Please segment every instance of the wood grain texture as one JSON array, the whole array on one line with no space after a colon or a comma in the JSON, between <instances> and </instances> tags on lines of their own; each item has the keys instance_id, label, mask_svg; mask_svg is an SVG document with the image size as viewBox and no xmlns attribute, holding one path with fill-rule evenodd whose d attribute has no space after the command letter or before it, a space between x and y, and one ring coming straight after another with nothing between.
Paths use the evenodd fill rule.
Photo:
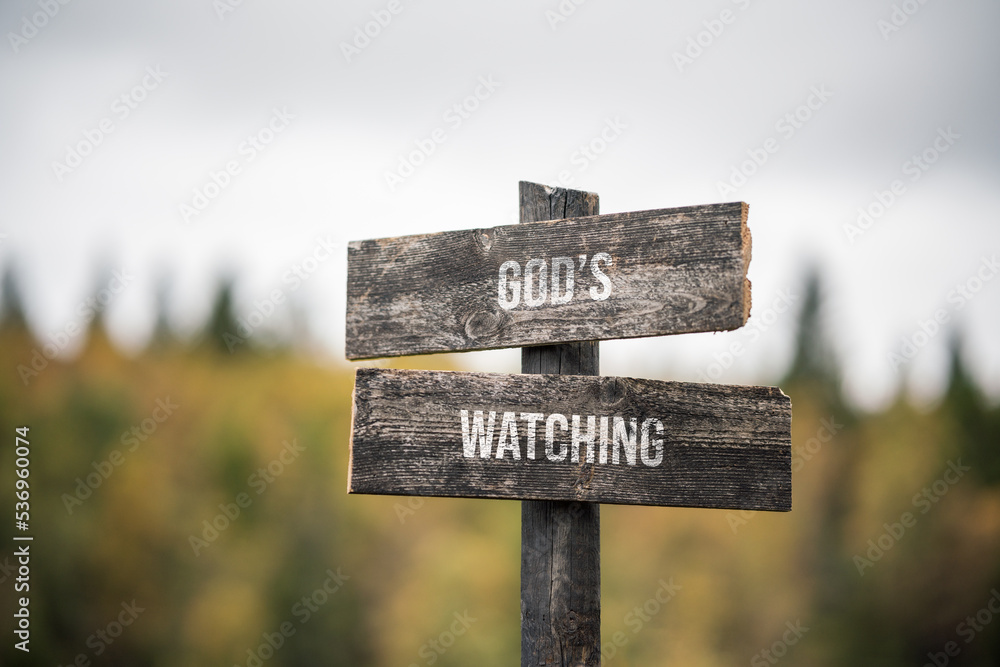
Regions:
<instances>
[{"instance_id":1,"label":"wood grain texture","mask_svg":"<svg viewBox=\"0 0 1000 667\"><path fill-rule=\"evenodd\" d=\"M526 500L521 503L521 667L544 665L555 667L599 667L601 646L600 533L600 504L542 500ZM519 186L520 219L522 223L599 214L599 200L596 194L521 182ZM596 340L522 348L522 374L599 375L599 344Z\"/></svg>"},{"instance_id":2,"label":"wood grain texture","mask_svg":"<svg viewBox=\"0 0 1000 667\"><path fill-rule=\"evenodd\" d=\"M746 275L750 254L750 235L746 225L747 204L733 203L581 217L489 228L350 242L348 249L346 356L351 359L485 349L734 329L744 325L750 311L750 290ZM567 303L553 303L550 295L541 305L529 306L525 297L511 309L501 305L499 278L503 263L513 261L525 270L530 259L543 260L550 284L554 257L576 259L574 295ZM536 220L545 210L586 203L587 192L527 207L528 220ZM610 297L595 299L605 288L592 263L597 253L608 253L612 263L595 266L610 279ZM534 301L542 294L537 279L533 276Z\"/></svg>"},{"instance_id":3,"label":"wood grain texture","mask_svg":"<svg viewBox=\"0 0 1000 667\"><path fill-rule=\"evenodd\" d=\"M641 379L558 375L517 375L376 369L357 370L354 397L349 488L351 493L577 501L625 504L789 511L791 504L790 436L791 408L789 399L776 388L665 382ZM621 416L623 420L656 418L663 424L662 461L657 465L626 465L623 453L618 464L563 461L551 461L544 455L544 438L536 433L536 460L528 460L526 426L519 422L518 461L507 451L502 459L464 456L461 410L497 411L496 427L499 432L502 412L574 415ZM554 440L568 443L569 434L558 431Z\"/></svg>"},{"instance_id":4,"label":"wood grain texture","mask_svg":"<svg viewBox=\"0 0 1000 667\"><path fill-rule=\"evenodd\" d=\"M593 503L550 501L524 501L522 506L521 581L521 663L523 667L542 665L557 667L599 667L601 663L600 624L600 505Z\"/></svg>"}]
</instances>

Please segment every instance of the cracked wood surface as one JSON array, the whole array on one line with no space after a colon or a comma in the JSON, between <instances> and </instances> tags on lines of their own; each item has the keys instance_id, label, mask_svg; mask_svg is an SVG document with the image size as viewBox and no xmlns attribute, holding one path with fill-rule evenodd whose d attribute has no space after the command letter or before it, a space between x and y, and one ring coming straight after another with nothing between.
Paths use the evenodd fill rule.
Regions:
<instances>
[{"instance_id":1,"label":"cracked wood surface","mask_svg":"<svg viewBox=\"0 0 1000 667\"><path fill-rule=\"evenodd\" d=\"M750 307L750 287L746 277L750 256L750 235L746 224L748 205L740 202L572 218L546 221L532 216L527 224L350 242L348 250L346 357L358 359L452 351L461 351L735 329L746 323ZM525 268L531 259L546 261L544 271L551 273L553 257L583 262L573 267L576 283L573 297L566 303L553 302L551 295L540 305L530 306L524 298L512 309L501 304L499 278L504 262L513 261ZM575 204L587 204L585 192L568 208L556 198L557 215L573 215ZM597 272L603 272L610 281L610 296L597 300L589 294L592 287L601 295L605 288ZM608 253L610 264L591 265L597 253ZM541 293L538 278L533 275L535 301ZM540 204L526 213L537 216L548 204Z\"/></svg>"},{"instance_id":2,"label":"cracked wood surface","mask_svg":"<svg viewBox=\"0 0 1000 667\"><path fill-rule=\"evenodd\" d=\"M542 500L526 500L521 502L521 667L599 667L601 658L600 504L594 503ZM554 188L522 181L519 185L519 214L521 223L599 214L599 199L597 194L562 188ZM594 340L522 348L522 374L599 375L599 343Z\"/></svg>"},{"instance_id":3,"label":"cracked wood surface","mask_svg":"<svg viewBox=\"0 0 1000 667\"><path fill-rule=\"evenodd\" d=\"M790 510L791 499L790 440L791 402L778 388L669 382L629 378L558 375L527 375L362 368L356 372L349 489L350 493L576 501L604 503L760 510ZM508 451L502 459L482 458L478 444L474 458L465 457L460 410L497 412L493 440L495 452L503 412L559 414L570 421L572 415L619 416L627 420L658 419L662 424L662 461L655 466L644 465L637 453L636 464L593 462L550 461L545 455L544 423L537 424L536 460L527 459L525 427L519 422L519 461ZM571 433L557 430L556 440L567 444Z\"/></svg>"}]
</instances>

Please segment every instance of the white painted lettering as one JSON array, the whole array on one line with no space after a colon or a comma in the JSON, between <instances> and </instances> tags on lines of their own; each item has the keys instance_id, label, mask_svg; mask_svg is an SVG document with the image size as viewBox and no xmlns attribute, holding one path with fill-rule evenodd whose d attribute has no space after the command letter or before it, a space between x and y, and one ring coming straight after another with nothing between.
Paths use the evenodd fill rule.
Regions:
<instances>
[{"instance_id":1,"label":"white painted lettering","mask_svg":"<svg viewBox=\"0 0 1000 667\"><path fill-rule=\"evenodd\" d=\"M602 261L608 267L612 266L613 261L611 255L605 252L599 252L592 257L591 262L591 270L593 275L601 284L604 288L603 291L599 291L596 286L592 286L589 291L591 298L598 301L605 300L610 296L612 287L611 280L601 269L599 265Z\"/></svg>"},{"instance_id":2,"label":"white painted lettering","mask_svg":"<svg viewBox=\"0 0 1000 667\"><path fill-rule=\"evenodd\" d=\"M526 426L526 458L530 460L535 460L535 445L536 423L544 418L544 414L540 413L521 413L521 419L525 420Z\"/></svg>"},{"instance_id":3,"label":"white painted lettering","mask_svg":"<svg viewBox=\"0 0 1000 667\"><path fill-rule=\"evenodd\" d=\"M547 266L545 260L536 258L529 261L526 265L524 271L524 302L530 307L536 307L542 305L545 301L547 297L547 280L548 274L546 270ZM533 282L536 272L538 277L538 293L537 297L532 296Z\"/></svg>"},{"instance_id":4,"label":"white painted lettering","mask_svg":"<svg viewBox=\"0 0 1000 667\"><path fill-rule=\"evenodd\" d=\"M619 415L589 415L506 411L460 409L463 453L464 458L478 458L504 460L509 454L512 461L535 461L541 458L536 452L539 424L544 422L545 460L555 462L604 464L657 467L662 465L665 455L665 426L659 418L624 417ZM521 448L521 434L525 436L525 449ZM497 423L498 413L500 417L499 430Z\"/></svg>"},{"instance_id":5,"label":"white painted lettering","mask_svg":"<svg viewBox=\"0 0 1000 667\"><path fill-rule=\"evenodd\" d=\"M497 444L496 457L499 460L504 458L506 451L511 451L513 460L520 460L521 456L517 430L516 417L514 412L504 412Z\"/></svg>"},{"instance_id":6,"label":"white painted lettering","mask_svg":"<svg viewBox=\"0 0 1000 667\"><path fill-rule=\"evenodd\" d=\"M636 454L638 430L637 418L631 418L630 421L632 429L630 435L624 418L615 416L613 422L612 460L614 464L619 464L620 460L619 454L623 446L628 465L636 466Z\"/></svg>"},{"instance_id":7,"label":"white painted lettering","mask_svg":"<svg viewBox=\"0 0 1000 667\"><path fill-rule=\"evenodd\" d=\"M552 288L551 303L556 304L568 303L572 299L574 291L574 262L573 258L567 257L554 257L552 261L552 277L551 284ZM561 279L561 267L565 267L566 273L565 288L562 294L559 294Z\"/></svg>"},{"instance_id":8,"label":"white painted lettering","mask_svg":"<svg viewBox=\"0 0 1000 667\"><path fill-rule=\"evenodd\" d=\"M520 280L510 280L509 284L511 293L508 298L508 273L513 271L513 278L519 278L521 274L521 268L519 263L515 261L506 261L500 266L498 281L498 297L500 306L506 310L514 309L520 303L521 289L521 284Z\"/></svg>"},{"instance_id":9,"label":"white painted lettering","mask_svg":"<svg viewBox=\"0 0 1000 667\"><path fill-rule=\"evenodd\" d=\"M492 410L489 414L488 425L484 427L484 412L480 410L473 413L471 428L469 422L469 411L462 409L461 415L463 446L463 453L466 458L474 458L477 441L480 448L480 457L485 459L490 457L492 449L493 434L495 423L496 412Z\"/></svg>"},{"instance_id":10,"label":"white painted lettering","mask_svg":"<svg viewBox=\"0 0 1000 667\"><path fill-rule=\"evenodd\" d=\"M555 422L560 422L562 431L565 432L568 428L568 423L565 416L557 413L553 413L546 419L546 456L548 460L556 462L565 460L567 456L567 450L566 443L562 443L558 454L555 450L554 437Z\"/></svg>"},{"instance_id":11,"label":"white painted lettering","mask_svg":"<svg viewBox=\"0 0 1000 667\"><path fill-rule=\"evenodd\" d=\"M586 462L590 463L594 462L595 429L596 419L594 415L587 416L587 433L581 436L580 429L580 416L575 414L572 417L571 446L571 461L577 464L580 460L580 444L586 444Z\"/></svg>"},{"instance_id":12,"label":"white painted lettering","mask_svg":"<svg viewBox=\"0 0 1000 667\"><path fill-rule=\"evenodd\" d=\"M580 254L578 268L574 257L551 257L551 263L546 258L531 258L524 265L522 274L522 264L515 260L504 261L499 268L497 282L498 304L505 310L511 310L521 305L530 308L542 306L548 302L554 305L570 303L576 294L579 280L584 277L588 259L587 254ZM590 258L590 273L597 283L588 287L585 283L580 291L595 301L603 301L611 296L613 284L605 270L613 265L613 259L608 252L599 252Z\"/></svg>"},{"instance_id":13,"label":"white painted lettering","mask_svg":"<svg viewBox=\"0 0 1000 667\"><path fill-rule=\"evenodd\" d=\"M643 421L641 431L641 457L643 464L652 467L658 466L662 463L663 457L663 442L662 438L654 438L651 442L649 435L650 425L654 426L657 434L662 436L663 430L663 426L659 419L650 418ZM650 454L649 447L651 443L655 450L655 455Z\"/></svg>"}]
</instances>

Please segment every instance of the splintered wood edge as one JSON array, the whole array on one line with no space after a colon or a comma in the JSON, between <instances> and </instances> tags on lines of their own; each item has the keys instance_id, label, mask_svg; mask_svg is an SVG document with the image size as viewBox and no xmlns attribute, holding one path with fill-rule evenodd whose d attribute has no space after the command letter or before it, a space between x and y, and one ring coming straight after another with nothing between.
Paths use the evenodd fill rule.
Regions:
<instances>
[{"instance_id":1,"label":"splintered wood edge","mask_svg":"<svg viewBox=\"0 0 1000 667\"><path fill-rule=\"evenodd\" d=\"M792 447L791 443L792 423L794 416L794 412L792 408L792 402L790 396L784 393L780 387L774 386L780 396L788 400L788 413L789 454L789 481L787 503L787 507L777 511L784 511L791 512L793 508L792 482L791 473L791 467Z\"/></svg>"},{"instance_id":2,"label":"splintered wood edge","mask_svg":"<svg viewBox=\"0 0 1000 667\"><path fill-rule=\"evenodd\" d=\"M519 194L524 186L533 187L538 187L542 188L546 195L550 196L560 189L568 192L572 191L570 189L553 186L527 181L519 181ZM581 190L573 190L587 198L597 198L598 194L593 192ZM574 218L578 216L570 216Z\"/></svg>"},{"instance_id":3,"label":"splintered wood edge","mask_svg":"<svg viewBox=\"0 0 1000 667\"><path fill-rule=\"evenodd\" d=\"M741 250L743 262L743 272L746 277L752 257L752 236L747 223L749 206L746 202L740 202L741 210ZM751 283L749 279L745 277L743 289L743 324L746 324L750 316L752 302L751 287Z\"/></svg>"},{"instance_id":4,"label":"splintered wood edge","mask_svg":"<svg viewBox=\"0 0 1000 667\"><path fill-rule=\"evenodd\" d=\"M347 482L347 494L353 494L353 470L354 436L356 419L357 405L357 368L355 371L355 379L351 397L351 414L349 438L349 456Z\"/></svg>"}]
</instances>

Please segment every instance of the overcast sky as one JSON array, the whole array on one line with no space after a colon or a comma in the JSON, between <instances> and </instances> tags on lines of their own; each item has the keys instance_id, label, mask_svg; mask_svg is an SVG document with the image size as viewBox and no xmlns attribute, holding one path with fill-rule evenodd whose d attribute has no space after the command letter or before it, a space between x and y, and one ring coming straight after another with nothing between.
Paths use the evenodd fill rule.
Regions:
<instances>
[{"instance_id":1,"label":"overcast sky","mask_svg":"<svg viewBox=\"0 0 1000 667\"><path fill-rule=\"evenodd\" d=\"M179 328L190 331L204 319L215 282L226 271L237 275L242 312L277 288L302 306L327 359L343 359L344 249L295 286L283 277L316 251L317 243L515 223L519 179L597 191L603 213L739 200L749 202L753 244L752 279L755 330L603 343L602 373L744 382L774 380L788 362L795 313L766 312L785 298L801 304L804 269L815 262L826 280L829 324L853 400L872 409L884 403L902 381L926 401L940 392L949 332L961 328L979 380L1000 399L1000 275L990 259L1000 255L1000 4L987 0L813 3L755 0L676 3L587 1L478 3L384 0L329 3L250 0L183 0L155 4L108 0L6 0L0 7L0 82L0 263L17 262L33 327L42 338L64 331L95 286L100 266L123 271L127 284L107 307L114 337L130 349L140 349L153 324L155 281L169 279L171 314ZM463 355L478 370L516 371L516 350ZM735 341L744 351L719 375L710 364ZM921 336L919 327L936 314L946 322L935 335ZM903 337L916 343L910 359L891 364L889 354L903 352ZM859 207L872 215L859 224Z\"/></svg>"}]
</instances>

